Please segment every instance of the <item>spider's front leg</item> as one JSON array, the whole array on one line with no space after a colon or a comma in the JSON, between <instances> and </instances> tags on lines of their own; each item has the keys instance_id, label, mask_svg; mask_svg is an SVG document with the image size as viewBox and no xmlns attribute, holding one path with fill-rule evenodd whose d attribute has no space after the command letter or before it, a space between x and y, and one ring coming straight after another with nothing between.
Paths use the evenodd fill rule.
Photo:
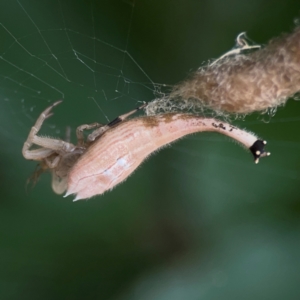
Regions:
<instances>
[{"instance_id":1,"label":"spider's front leg","mask_svg":"<svg viewBox=\"0 0 300 300\"><path fill-rule=\"evenodd\" d=\"M26 141L25 142L23 146L22 152L23 156L27 159L31 159L36 160L38 156L39 157L44 158L44 157L48 157L51 153L52 151L49 149L38 149L30 151L30 147L34 144L33 141L34 138L37 134L41 128L42 125L44 121L52 115L51 110L56 106L62 102L63 101L57 101L50 106L41 113L35 124L31 129ZM41 151L36 151L38 150L43 150Z\"/></svg>"},{"instance_id":2,"label":"spider's front leg","mask_svg":"<svg viewBox=\"0 0 300 300\"><path fill-rule=\"evenodd\" d=\"M25 142L22 151L24 158L31 160L41 160L51 155L55 152L61 152L59 151L68 152L72 152L76 148L73 144L57 139L42 137L37 136L37 134L41 128L44 121L52 115L51 110L63 101L57 101L41 113L35 124L31 129L26 141ZM33 144L37 145L43 147L39 149L30 150L30 148Z\"/></svg>"},{"instance_id":3,"label":"spider's front leg","mask_svg":"<svg viewBox=\"0 0 300 300\"><path fill-rule=\"evenodd\" d=\"M107 124L105 125L100 125L101 127L95 130L90 134L89 134L87 138L87 142L91 143L92 142L97 138L100 136L110 128L120 123L126 119L131 115L144 108L147 106L147 103L144 103L144 104L129 112L125 114L119 116ZM96 124L98 124L97 122Z\"/></svg>"}]
</instances>

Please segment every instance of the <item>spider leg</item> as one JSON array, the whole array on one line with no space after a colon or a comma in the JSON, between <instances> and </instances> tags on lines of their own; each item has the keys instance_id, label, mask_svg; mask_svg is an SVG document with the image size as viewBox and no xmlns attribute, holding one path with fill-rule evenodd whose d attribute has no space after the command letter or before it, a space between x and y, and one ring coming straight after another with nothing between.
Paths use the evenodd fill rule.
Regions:
<instances>
[{"instance_id":1,"label":"spider leg","mask_svg":"<svg viewBox=\"0 0 300 300\"><path fill-rule=\"evenodd\" d=\"M145 102L144 104L129 112L125 114L119 116L107 124L107 126L111 127L123 121L131 115L142 109L146 107L147 105Z\"/></svg>"},{"instance_id":2,"label":"spider leg","mask_svg":"<svg viewBox=\"0 0 300 300\"><path fill-rule=\"evenodd\" d=\"M56 168L59 162L61 157L58 154L55 158L54 156L54 160L53 158L52 160L47 157L46 159L45 157L45 161L49 169L53 169Z\"/></svg>"},{"instance_id":3,"label":"spider leg","mask_svg":"<svg viewBox=\"0 0 300 300\"><path fill-rule=\"evenodd\" d=\"M35 153L38 155L36 160L40 160L40 158L43 154L44 158L44 162L43 159L37 166L34 172L27 181L27 185L31 182L32 182L32 186L35 186L41 174L45 172L48 168L50 169L54 168L58 165L60 158L55 152L49 149L43 148L39 148L41 149L36 149L31 151L31 153ZM54 158L52 160L51 158L54 154Z\"/></svg>"},{"instance_id":4,"label":"spider leg","mask_svg":"<svg viewBox=\"0 0 300 300\"><path fill-rule=\"evenodd\" d=\"M65 141L69 143L70 143L71 139L71 127L69 126L66 127L65 137Z\"/></svg>"},{"instance_id":5,"label":"spider leg","mask_svg":"<svg viewBox=\"0 0 300 300\"><path fill-rule=\"evenodd\" d=\"M57 101L45 110L42 113L37 120L35 124L32 128L23 146L22 152L23 156L27 159L36 160L40 160L52 154L53 152L58 151L71 152L76 148L73 144L65 142L61 140L37 136L37 134L41 128L44 121L52 115L51 110L63 101ZM42 149L29 150L33 144L37 145L42 147Z\"/></svg>"},{"instance_id":6,"label":"spider leg","mask_svg":"<svg viewBox=\"0 0 300 300\"><path fill-rule=\"evenodd\" d=\"M22 151L23 156L28 159L33 159L29 153L30 152L29 149L32 145L34 136L38 133L42 125L46 118L50 117L52 114L51 112L52 108L56 106L62 102L63 101L58 101L54 103L53 104L42 112L37 120L35 124L31 129L26 141L25 142ZM46 156L43 156L43 153L41 153L42 157L44 157L49 156L45 153L44 155ZM37 153L37 151L34 152Z\"/></svg>"},{"instance_id":7,"label":"spider leg","mask_svg":"<svg viewBox=\"0 0 300 300\"><path fill-rule=\"evenodd\" d=\"M26 159L35 160L40 160L44 158L48 157L55 153L56 152L51 149L43 148L38 148L40 149L28 150L25 153L23 150L23 154Z\"/></svg>"},{"instance_id":8,"label":"spider leg","mask_svg":"<svg viewBox=\"0 0 300 300\"><path fill-rule=\"evenodd\" d=\"M131 115L144 108L147 106L147 103L144 103L144 104L129 112L125 114L119 116L107 124L93 131L87 138L87 142L92 142L110 128L118 124L123 121Z\"/></svg>"},{"instance_id":9,"label":"spider leg","mask_svg":"<svg viewBox=\"0 0 300 300\"><path fill-rule=\"evenodd\" d=\"M84 144L84 138L83 131L85 130L89 130L95 128L97 128L105 126L105 125L98 123L94 122L96 123L89 124L85 124L77 127L76 132L77 139L78 141L77 145L79 146L83 146Z\"/></svg>"}]
</instances>

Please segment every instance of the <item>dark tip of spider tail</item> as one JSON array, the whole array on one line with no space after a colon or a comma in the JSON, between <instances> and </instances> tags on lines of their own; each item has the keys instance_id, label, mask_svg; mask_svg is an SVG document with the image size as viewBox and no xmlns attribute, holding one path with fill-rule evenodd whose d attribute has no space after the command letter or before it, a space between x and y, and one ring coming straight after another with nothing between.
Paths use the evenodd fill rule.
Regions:
<instances>
[{"instance_id":1,"label":"dark tip of spider tail","mask_svg":"<svg viewBox=\"0 0 300 300\"><path fill-rule=\"evenodd\" d=\"M254 157L254 158L256 165L259 161L259 158L263 157L268 156L272 153L268 152L266 152L264 148L267 143L267 142L262 140L258 140L249 148Z\"/></svg>"}]
</instances>

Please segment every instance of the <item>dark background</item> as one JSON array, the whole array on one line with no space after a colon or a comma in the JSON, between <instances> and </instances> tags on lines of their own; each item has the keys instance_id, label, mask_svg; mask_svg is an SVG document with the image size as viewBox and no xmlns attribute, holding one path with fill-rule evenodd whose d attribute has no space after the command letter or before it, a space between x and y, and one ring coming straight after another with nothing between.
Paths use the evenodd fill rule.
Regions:
<instances>
[{"instance_id":1,"label":"dark background","mask_svg":"<svg viewBox=\"0 0 300 300\"><path fill-rule=\"evenodd\" d=\"M125 182L110 192L90 200L73 203L71 197L56 196L51 190L49 174L44 174L35 188L26 190L26 181L36 164L25 160L21 154L22 146L31 127L42 110L56 100L63 98L65 102L55 109L55 114L42 129L43 134L63 138L65 126L70 125L74 129L80 124L107 121L138 106L139 101L149 101L166 90L157 83L172 85L182 80L206 60L218 57L233 47L236 36L243 31L257 43L264 44L271 38L293 29L295 19L299 17L299 3L295 1L239 1L235 0L183 1L136 1L134 8L131 1L66 1L2 0L0 4L0 177L0 299L211 299L299 299L300 204L299 199L300 173L299 102L291 100L273 116L252 115L234 123L258 134L268 141L268 149L273 154L255 166L249 153L222 136L205 133L186 138L167 148L149 159Z\"/></svg>"}]
</instances>

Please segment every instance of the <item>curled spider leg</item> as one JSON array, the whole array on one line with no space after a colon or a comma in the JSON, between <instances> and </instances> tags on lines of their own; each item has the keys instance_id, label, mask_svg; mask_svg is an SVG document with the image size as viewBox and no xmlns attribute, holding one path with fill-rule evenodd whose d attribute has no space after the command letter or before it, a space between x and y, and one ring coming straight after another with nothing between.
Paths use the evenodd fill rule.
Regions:
<instances>
[{"instance_id":1,"label":"curled spider leg","mask_svg":"<svg viewBox=\"0 0 300 300\"><path fill-rule=\"evenodd\" d=\"M85 124L77 127L76 131L77 141L77 145L79 146L83 146L85 142L84 141L84 137L83 132L84 130L88 130L105 126L106 125L104 125L100 123L94 122L96 123L89 124Z\"/></svg>"},{"instance_id":2,"label":"curled spider leg","mask_svg":"<svg viewBox=\"0 0 300 300\"><path fill-rule=\"evenodd\" d=\"M144 103L144 104L129 112L125 114L119 116L107 124L102 126L90 134L87 139L87 142L91 143L92 142L110 128L120 123L138 111L146 107L148 103Z\"/></svg>"}]
</instances>

